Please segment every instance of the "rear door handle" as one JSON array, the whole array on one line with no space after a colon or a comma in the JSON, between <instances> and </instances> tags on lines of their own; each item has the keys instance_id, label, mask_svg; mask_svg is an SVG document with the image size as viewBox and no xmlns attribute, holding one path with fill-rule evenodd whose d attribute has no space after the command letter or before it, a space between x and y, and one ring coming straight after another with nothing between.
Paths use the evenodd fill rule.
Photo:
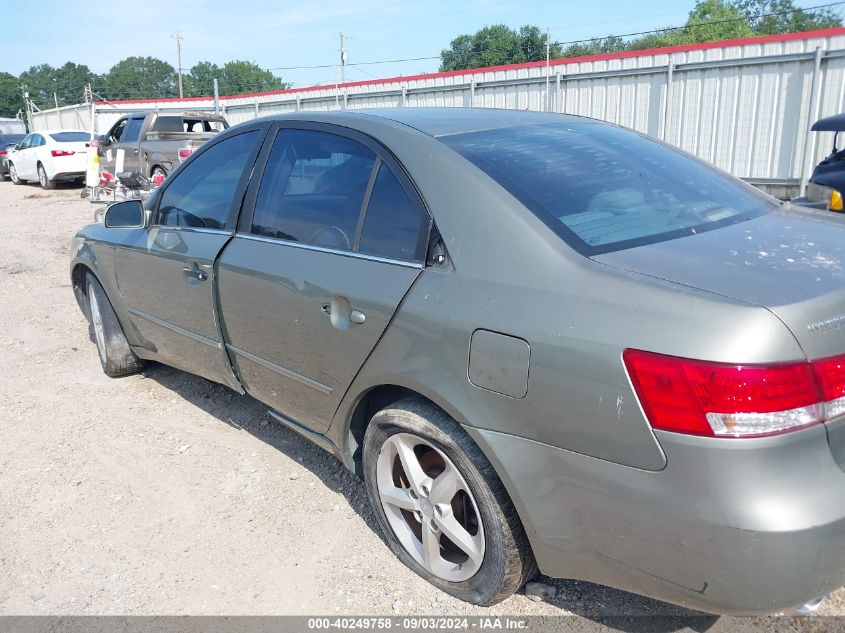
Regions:
<instances>
[{"instance_id":1,"label":"rear door handle","mask_svg":"<svg viewBox=\"0 0 845 633\"><path fill-rule=\"evenodd\" d=\"M198 268L187 267L182 269L183 274L187 277L196 279L200 281L205 281L208 277L208 273Z\"/></svg>"},{"instance_id":2,"label":"rear door handle","mask_svg":"<svg viewBox=\"0 0 845 633\"><path fill-rule=\"evenodd\" d=\"M349 305L349 301L344 297L336 296L331 303L323 303L320 308L322 314L330 318L332 326L342 331L347 329L351 325L357 325L364 324L366 320L365 314L359 310L353 308Z\"/></svg>"}]
</instances>

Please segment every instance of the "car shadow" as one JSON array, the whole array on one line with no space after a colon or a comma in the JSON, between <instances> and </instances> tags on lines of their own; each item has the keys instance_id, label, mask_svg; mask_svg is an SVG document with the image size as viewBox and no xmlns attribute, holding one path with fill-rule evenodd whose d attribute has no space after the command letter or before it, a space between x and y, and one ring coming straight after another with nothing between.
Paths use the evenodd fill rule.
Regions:
<instances>
[{"instance_id":1,"label":"car shadow","mask_svg":"<svg viewBox=\"0 0 845 633\"><path fill-rule=\"evenodd\" d=\"M343 495L352 510L359 515L387 546L370 507L363 482L331 455L269 415L267 406L247 395L243 396L226 387L168 366L152 363L142 373L141 378L152 380L191 403L223 423L248 433L300 463L312 473L330 490ZM681 630L692 630L701 633L711 628L719 618L612 588L581 581L557 579L538 576L535 580L554 587L556 595L544 601L567 612L590 620L605 627L632 633L649 632L668 633Z\"/></svg>"}]
</instances>

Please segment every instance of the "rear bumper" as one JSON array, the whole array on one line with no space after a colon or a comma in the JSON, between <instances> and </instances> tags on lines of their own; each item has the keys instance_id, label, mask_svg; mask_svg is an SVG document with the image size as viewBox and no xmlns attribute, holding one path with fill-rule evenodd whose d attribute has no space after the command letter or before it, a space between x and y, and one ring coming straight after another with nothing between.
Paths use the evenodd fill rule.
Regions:
<instances>
[{"instance_id":1,"label":"rear bumper","mask_svg":"<svg viewBox=\"0 0 845 633\"><path fill-rule=\"evenodd\" d=\"M53 180L60 181L64 181L77 180L85 177L86 173L85 171L73 171L71 172L64 172L56 173L52 178Z\"/></svg>"},{"instance_id":2,"label":"rear bumper","mask_svg":"<svg viewBox=\"0 0 845 633\"><path fill-rule=\"evenodd\" d=\"M657 434L667 456L667 467L661 472L642 471L496 432L467 429L492 461L510 493L526 527L541 571L550 576L587 580L712 613L747 615L781 612L845 585L845 474L833 459L823 426L779 437L744 440L691 438L669 433Z\"/></svg>"}]
</instances>

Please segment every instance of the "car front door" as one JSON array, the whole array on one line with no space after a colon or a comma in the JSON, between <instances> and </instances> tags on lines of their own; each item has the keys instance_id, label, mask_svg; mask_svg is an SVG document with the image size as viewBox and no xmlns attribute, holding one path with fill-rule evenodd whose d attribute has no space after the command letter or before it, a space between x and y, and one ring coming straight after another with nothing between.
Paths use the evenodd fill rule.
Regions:
<instances>
[{"instance_id":1,"label":"car front door","mask_svg":"<svg viewBox=\"0 0 845 633\"><path fill-rule=\"evenodd\" d=\"M251 183L238 231L219 259L218 283L222 319L228 349L242 383L248 392L298 423L318 431L326 430L346 389L378 341L404 295L422 270L431 221L415 190L395 161L366 136L334 126L290 123L272 131L273 146L266 145L263 175Z\"/></svg>"},{"instance_id":2,"label":"car front door","mask_svg":"<svg viewBox=\"0 0 845 633\"><path fill-rule=\"evenodd\" d=\"M240 129L238 134L210 142L167 183L152 205L150 222L147 227L130 231L116 250L115 263L117 282L124 305L144 347L164 362L236 388L221 337L214 293L215 259L233 234L239 209L253 165L269 124L256 124Z\"/></svg>"},{"instance_id":3,"label":"car front door","mask_svg":"<svg viewBox=\"0 0 845 633\"><path fill-rule=\"evenodd\" d=\"M146 115L130 115L124 122L122 121L115 125L109 133L105 150L105 159L102 163L102 167L113 173L128 171L140 171L139 143L140 135Z\"/></svg>"},{"instance_id":4,"label":"car front door","mask_svg":"<svg viewBox=\"0 0 845 633\"><path fill-rule=\"evenodd\" d=\"M18 177L25 180L37 180L36 167L36 155L41 137L38 133L33 133L26 137L13 158Z\"/></svg>"}]
</instances>

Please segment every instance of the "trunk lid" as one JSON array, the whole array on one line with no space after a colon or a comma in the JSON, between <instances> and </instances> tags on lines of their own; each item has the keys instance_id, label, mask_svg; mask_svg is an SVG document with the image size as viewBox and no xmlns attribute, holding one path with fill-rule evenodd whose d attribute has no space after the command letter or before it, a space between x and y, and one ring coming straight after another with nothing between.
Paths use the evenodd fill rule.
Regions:
<instances>
[{"instance_id":1,"label":"trunk lid","mask_svg":"<svg viewBox=\"0 0 845 633\"><path fill-rule=\"evenodd\" d=\"M824 211L787 206L778 211L716 230L645 246L594 256L595 261L766 307L785 323L810 359L817 359L845 353L845 216ZM845 471L845 416L827 423L830 447L835 460Z\"/></svg>"},{"instance_id":2,"label":"trunk lid","mask_svg":"<svg viewBox=\"0 0 845 633\"><path fill-rule=\"evenodd\" d=\"M780 210L749 220L711 231L654 244L593 256L595 261L766 307L788 326L809 358L820 358L845 352L845 217L825 211L786 206Z\"/></svg>"}]
</instances>

